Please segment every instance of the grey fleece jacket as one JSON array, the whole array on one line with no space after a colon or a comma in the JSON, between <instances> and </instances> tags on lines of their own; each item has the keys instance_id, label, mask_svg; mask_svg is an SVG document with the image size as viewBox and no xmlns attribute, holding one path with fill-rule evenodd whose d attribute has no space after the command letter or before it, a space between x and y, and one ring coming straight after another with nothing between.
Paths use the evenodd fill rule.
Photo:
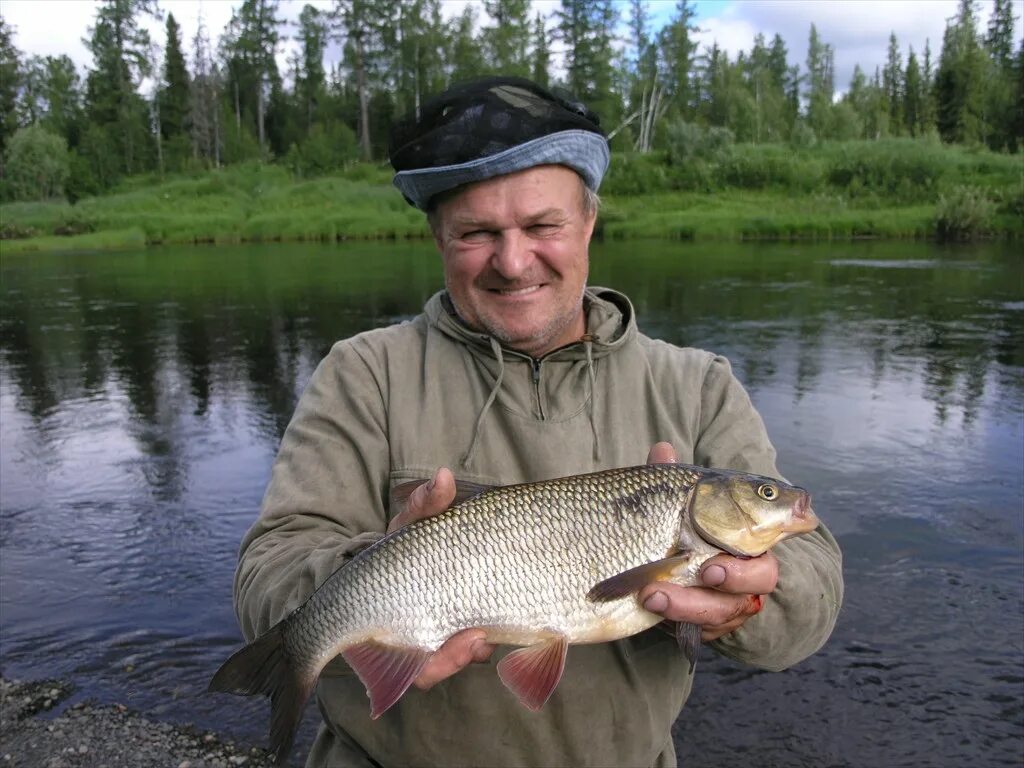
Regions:
<instances>
[{"instance_id":1,"label":"grey fleece jacket","mask_svg":"<svg viewBox=\"0 0 1024 768\"><path fill-rule=\"evenodd\" d=\"M525 482L643 463L652 443L669 440L682 462L735 469L779 477L764 425L725 359L700 350L677 347L639 334L629 300L612 290L593 288L587 290L587 336L535 361L461 325L443 294L434 295L414 321L364 333L337 343L312 376L283 439L259 518L243 541L235 584L236 611L249 640L287 615L353 553L381 535L394 512L388 508L389 490L398 483L430 476L440 466L449 466L458 478L491 485ZM692 687L688 665L670 635L656 628L617 642L570 647L562 681L540 713L529 712L502 686L493 667L509 648L499 648L489 663L473 665L426 692L413 688L381 718L371 722L367 697L359 680L339 657L326 667L316 691L324 723L309 757L308 766L676 766L671 728ZM780 580L761 613L713 645L721 654L765 669L782 670L815 652L830 635L842 598L841 556L836 542L823 525L815 533L782 542L773 550L780 561Z\"/></svg>"}]
</instances>

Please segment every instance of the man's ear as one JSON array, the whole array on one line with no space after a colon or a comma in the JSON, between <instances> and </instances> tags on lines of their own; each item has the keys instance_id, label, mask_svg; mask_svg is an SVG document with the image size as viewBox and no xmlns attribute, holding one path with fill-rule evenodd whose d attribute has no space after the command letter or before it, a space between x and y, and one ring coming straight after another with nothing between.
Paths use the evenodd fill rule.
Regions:
<instances>
[{"instance_id":1,"label":"man's ear","mask_svg":"<svg viewBox=\"0 0 1024 768\"><path fill-rule=\"evenodd\" d=\"M588 220L584 223L587 244L589 244L591 240L595 227L598 214L597 209L591 213Z\"/></svg>"}]
</instances>

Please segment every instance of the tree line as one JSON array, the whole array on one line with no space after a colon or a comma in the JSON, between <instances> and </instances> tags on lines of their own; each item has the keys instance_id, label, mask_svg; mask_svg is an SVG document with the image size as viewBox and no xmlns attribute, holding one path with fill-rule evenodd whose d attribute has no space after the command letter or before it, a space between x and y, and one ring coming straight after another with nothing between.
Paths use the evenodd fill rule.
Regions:
<instances>
[{"instance_id":1,"label":"tree line","mask_svg":"<svg viewBox=\"0 0 1024 768\"><path fill-rule=\"evenodd\" d=\"M34 199L67 194L72 200L108 190L128 175L202 170L252 160L282 162L302 177L323 174L354 162L385 160L389 131L395 119L417 112L425 98L458 80L498 73L524 76L580 97L599 114L616 150L646 153L670 147L673 138L698 128L728 132L731 141L765 143L936 136L947 142L983 144L995 150L1018 152L1024 139L1024 44L1014 49L1013 0L994 0L988 29L981 29L977 0L961 0L956 15L948 20L939 51L902 49L895 35L890 36L886 64L869 74L858 66L842 98L835 98L834 49L811 24L805 66L789 65L787 43L780 35L756 37L752 48L732 57L715 43L700 49L693 2L679 0L668 23L655 30L647 1L564 0L550 16L532 13L529 0L484 0L445 20L439 0L336 0L330 12L306 4L293 25L281 19L279 0L244 0L215 42L201 20L193 39L185 41L172 12L164 17L155 0L102 0L85 40L94 62L82 77L68 56L25 56L13 45L13 29L0 19L0 197ZM146 16L165 20L165 39L158 45L141 24ZM289 32L299 45L282 73L276 57ZM340 43L341 59L329 62L325 54L331 42ZM556 47L564 58L559 79L551 77Z\"/></svg>"}]
</instances>

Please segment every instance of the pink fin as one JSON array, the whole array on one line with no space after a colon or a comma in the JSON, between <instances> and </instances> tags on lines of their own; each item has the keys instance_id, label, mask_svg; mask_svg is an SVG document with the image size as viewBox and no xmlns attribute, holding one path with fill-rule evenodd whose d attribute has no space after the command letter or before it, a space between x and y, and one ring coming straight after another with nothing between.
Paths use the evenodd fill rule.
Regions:
<instances>
[{"instance_id":1,"label":"pink fin","mask_svg":"<svg viewBox=\"0 0 1024 768\"><path fill-rule=\"evenodd\" d=\"M611 577L595 585L587 595L590 600L598 602L616 599L638 592L645 586L650 583L671 578L675 570L688 564L691 553L686 552L663 559L644 564Z\"/></svg>"},{"instance_id":2,"label":"pink fin","mask_svg":"<svg viewBox=\"0 0 1024 768\"><path fill-rule=\"evenodd\" d=\"M539 710L549 698L560 680L563 672L568 644L564 635L550 640L511 652L498 663L497 670L500 678L506 687L516 694L522 704L533 711Z\"/></svg>"},{"instance_id":3,"label":"pink fin","mask_svg":"<svg viewBox=\"0 0 1024 768\"><path fill-rule=\"evenodd\" d=\"M342 655L364 684L371 702L371 718L376 719L401 698L433 654L429 651L412 647L387 646L374 641L368 641L343 650Z\"/></svg>"},{"instance_id":4,"label":"pink fin","mask_svg":"<svg viewBox=\"0 0 1024 768\"><path fill-rule=\"evenodd\" d=\"M469 481L455 479L456 495L452 505L457 505L486 491L492 490L495 486L473 483ZM405 504L415 489L429 481L427 480L415 480L398 484L390 490L390 503L393 508L397 504Z\"/></svg>"}]
</instances>

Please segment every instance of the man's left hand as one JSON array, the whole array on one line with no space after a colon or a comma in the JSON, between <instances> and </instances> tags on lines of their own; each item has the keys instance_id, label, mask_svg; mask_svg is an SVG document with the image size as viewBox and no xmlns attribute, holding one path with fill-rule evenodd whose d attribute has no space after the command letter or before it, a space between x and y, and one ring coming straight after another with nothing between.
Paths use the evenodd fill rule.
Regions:
<instances>
[{"instance_id":1,"label":"man's left hand","mask_svg":"<svg viewBox=\"0 0 1024 768\"><path fill-rule=\"evenodd\" d=\"M715 556L705 563L700 574L704 587L684 587L664 582L657 582L646 586L639 593L639 601L648 610L670 620L693 623L702 627L701 641L710 642L736 630L763 607L764 597L773 591L778 579L778 560L769 552L756 558L742 559L723 554ZM668 443L659 443L651 448L647 463L672 463L676 461L675 452Z\"/></svg>"}]
</instances>

